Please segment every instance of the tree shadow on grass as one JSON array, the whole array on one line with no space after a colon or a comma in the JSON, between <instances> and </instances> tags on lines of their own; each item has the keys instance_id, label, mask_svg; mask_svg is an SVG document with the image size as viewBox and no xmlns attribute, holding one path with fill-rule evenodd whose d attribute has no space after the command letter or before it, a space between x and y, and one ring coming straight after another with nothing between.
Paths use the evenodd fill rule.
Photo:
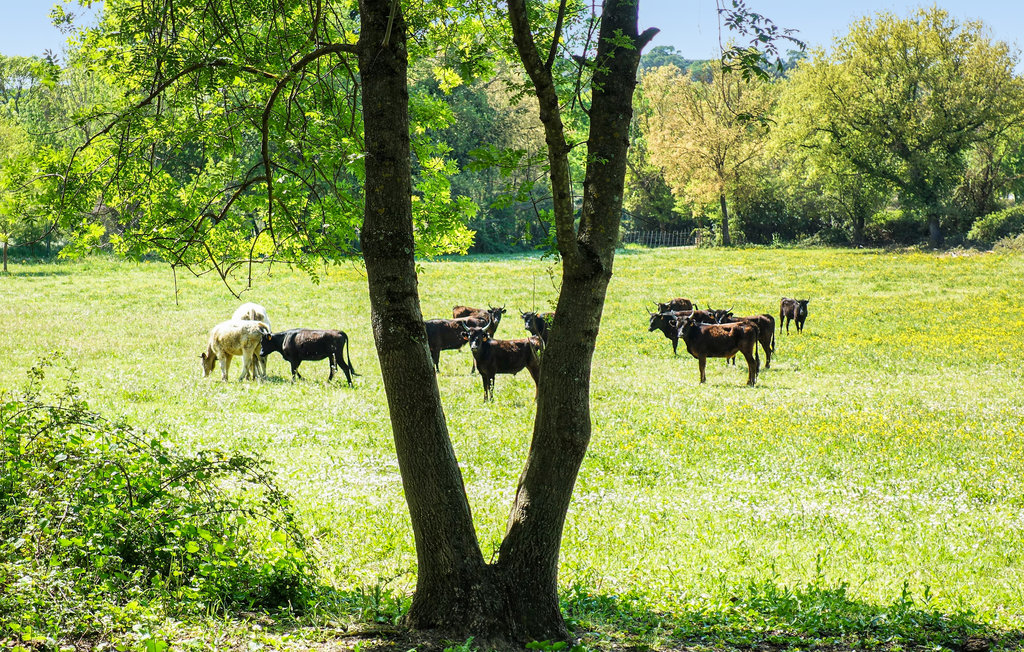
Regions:
<instances>
[{"instance_id":1,"label":"tree shadow on grass","mask_svg":"<svg viewBox=\"0 0 1024 652\"><path fill-rule=\"evenodd\" d=\"M846 585L830 587L817 583L795 590L768 581L752 585L721 603L706 599L690 602L674 612L650 607L651 596L642 594L612 595L577 586L563 593L562 610L580 648L543 641L530 646L543 651L604 650L653 651L781 652L791 650L822 650L827 652L928 650L934 652L1004 652L1024 650L1024 631L997 629L969 613L946 613L928 606L927 595L917 601L906 591L890 605L878 605L856 600L848 594ZM397 625L408 606L408 597L372 590L331 592L326 609L348 625L325 627L277 620L264 616L267 632L295 640L310 637L311 648L320 652L348 650L367 652L464 652L519 649L524 647L477 637L452 640L436 632L411 631Z\"/></svg>"},{"instance_id":2,"label":"tree shadow on grass","mask_svg":"<svg viewBox=\"0 0 1024 652\"><path fill-rule=\"evenodd\" d=\"M972 613L945 613L929 606L927 596L918 603L907 590L890 605L876 605L851 598L845 584L829 588L818 583L796 590L767 581L751 585L724 603L694 602L671 614L647 607L648 598L639 594L616 596L594 593L575 586L563 598L563 611L586 647L622 647L635 650L704 649L727 650L890 650L927 650L959 652L997 652L1024 648L1024 632L1001 630L979 621Z\"/></svg>"}]
</instances>

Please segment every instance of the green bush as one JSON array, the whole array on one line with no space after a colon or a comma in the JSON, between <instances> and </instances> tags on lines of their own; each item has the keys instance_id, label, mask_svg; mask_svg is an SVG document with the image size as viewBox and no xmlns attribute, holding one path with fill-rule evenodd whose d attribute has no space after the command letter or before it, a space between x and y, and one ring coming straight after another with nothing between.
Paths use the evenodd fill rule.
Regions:
<instances>
[{"instance_id":1,"label":"green bush","mask_svg":"<svg viewBox=\"0 0 1024 652\"><path fill-rule=\"evenodd\" d=\"M865 238L867 242L875 244L913 244L926 239L928 235L926 222L916 216L911 212L898 209L890 209L877 212L865 226Z\"/></svg>"},{"instance_id":2,"label":"green bush","mask_svg":"<svg viewBox=\"0 0 1024 652\"><path fill-rule=\"evenodd\" d=\"M1012 207L983 216L976 220L968 234L968 239L979 242L990 244L1004 238L1015 236L1024 232L1024 205L1017 205Z\"/></svg>"},{"instance_id":3,"label":"green bush","mask_svg":"<svg viewBox=\"0 0 1024 652\"><path fill-rule=\"evenodd\" d=\"M24 637L26 631L88 631L111 619L113 611L156 603L170 610L301 607L312 578L312 566L286 497L277 489L265 463L255 457L206 449L188 455L173 449L161 439L90 412L68 372L64 387L52 397L43 397L44 370L60 357L56 356L32 368L24 395L0 397L0 640L5 633Z\"/></svg>"}]
</instances>

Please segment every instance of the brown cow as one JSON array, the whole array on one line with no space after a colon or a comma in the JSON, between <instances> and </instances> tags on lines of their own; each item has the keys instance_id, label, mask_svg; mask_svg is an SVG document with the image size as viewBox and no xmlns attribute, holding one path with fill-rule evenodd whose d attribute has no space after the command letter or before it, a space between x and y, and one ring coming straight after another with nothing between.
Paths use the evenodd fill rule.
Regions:
<instances>
[{"instance_id":1,"label":"brown cow","mask_svg":"<svg viewBox=\"0 0 1024 652\"><path fill-rule=\"evenodd\" d=\"M759 336L757 325L747 322L739 322L731 324L699 324L691 317L684 317L679 325L679 338L683 340L689 353L699 361L700 383L706 383L706 359L710 357L715 358L728 358L740 353L744 355L748 365L748 385L753 386L759 371L760 363L757 349Z\"/></svg>"},{"instance_id":2,"label":"brown cow","mask_svg":"<svg viewBox=\"0 0 1024 652\"><path fill-rule=\"evenodd\" d=\"M680 311L691 311L698 308L688 299L680 297L679 298L675 298L665 303L657 303L658 311L659 313Z\"/></svg>"},{"instance_id":3,"label":"brown cow","mask_svg":"<svg viewBox=\"0 0 1024 652\"><path fill-rule=\"evenodd\" d=\"M780 333L785 320L786 331L788 335L790 321L796 321L797 332L802 332L805 321L807 317L807 305L810 299L802 300L783 297L780 302L779 325Z\"/></svg>"},{"instance_id":4,"label":"brown cow","mask_svg":"<svg viewBox=\"0 0 1024 652\"><path fill-rule=\"evenodd\" d=\"M759 331L759 342L766 355L765 369L770 368L770 363L775 350L775 320L773 316L765 313L758 315L742 317L734 316L729 310L715 310L716 318L716 323L735 323L741 321L747 321L755 324ZM735 365L735 356L729 360Z\"/></svg>"},{"instance_id":5,"label":"brown cow","mask_svg":"<svg viewBox=\"0 0 1024 652\"><path fill-rule=\"evenodd\" d=\"M516 374L524 368L528 369L536 385L539 377L540 361L537 352L543 349L544 343L539 337L511 340L495 340L483 327L470 329L470 348L482 378L486 401L493 398L494 379L497 374Z\"/></svg>"}]
</instances>

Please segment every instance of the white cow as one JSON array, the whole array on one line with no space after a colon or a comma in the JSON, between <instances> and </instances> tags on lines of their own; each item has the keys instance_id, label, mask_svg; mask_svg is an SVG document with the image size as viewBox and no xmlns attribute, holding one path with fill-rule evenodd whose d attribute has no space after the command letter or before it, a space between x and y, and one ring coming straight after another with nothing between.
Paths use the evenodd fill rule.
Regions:
<instances>
[{"instance_id":1,"label":"white cow","mask_svg":"<svg viewBox=\"0 0 1024 652\"><path fill-rule=\"evenodd\" d=\"M243 371L238 381L244 380L252 371L252 377L256 379L256 371L251 369L258 357L263 337L272 334L269 326L261 321L247 320L228 320L217 325L210 331L206 353L201 354L204 377L210 376L217 360L221 361L222 381L227 381L232 356L241 356L243 363Z\"/></svg>"},{"instance_id":2,"label":"white cow","mask_svg":"<svg viewBox=\"0 0 1024 652\"><path fill-rule=\"evenodd\" d=\"M243 304L236 309L232 316L232 320L250 320L263 322L269 329L271 324L265 308L259 304L249 302ZM266 379L266 356L261 356L259 348L257 348L256 357L254 361L253 376L258 372L262 378Z\"/></svg>"}]
</instances>

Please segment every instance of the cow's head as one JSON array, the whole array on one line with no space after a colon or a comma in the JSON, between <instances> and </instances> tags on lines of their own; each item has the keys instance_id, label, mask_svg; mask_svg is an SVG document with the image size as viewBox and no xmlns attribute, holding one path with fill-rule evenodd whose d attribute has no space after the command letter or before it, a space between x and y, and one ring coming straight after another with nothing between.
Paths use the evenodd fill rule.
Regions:
<instances>
[{"instance_id":1,"label":"cow's head","mask_svg":"<svg viewBox=\"0 0 1024 652\"><path fill-rule=\"evenodd\" d=\"M472 352L476 352L485 346L491 339L491 337L488 333L486 328L473 328L468 330L468 339L470 348Z\"/></svg>"},{"instance_id":2,"label":"cow's head","mask_svg":"<svg viewBox=\"0 0 1024 652\"><path fill-rule=\"evenodd\" d=\"M521 316L524 322L524 328L528 331L533 332L532 326L536 318L536 312L531 311L525 312L521 312Z\"/></svg>"},{"instance_id":3,"label":"cow's head","mask_svg":"<svg viewBox=\"0 0 1024 652\"><path fill-rule=\"evenodd\" d=\"M208 377L212 371L217 360L217 356L212 353L207 353L205 352L201 354L202 367L204 372L203 377Z\"/></svg>"},{"instance_id":4,"label":"cow's head","mask_svg":"<svg viewBox=\"0 0 1024 652\"><path fill-rule=\"evenodd\" d=\"M809 299L805 300L797 300L798 305L797 308L797 313L798 317L805 318L807 315L807 306L809 302Z\"/></svg>"},{"instance_id":5,"label":"cow's head","mask_svg":"<svg viewBox=\"0 0 1024 652\"><path fill-rule=\"evenodd\" d=\"M684 338L690 329L699 322L695 318L694 314L682 317L679 319L671 322L677 330L677 333L680 338Z\"/></svg>"},{"instance_id":6,"label":"cow's head","mask_svg":"<svg viewBox=\"0 0 1024 652\"><path fill-rule=\"evenodd\" d=\"M660 313L650 313L649 333L659 329L664 322L665 316Z\"/></svg>"},{"instance_id":7,"label":"cow's head","mask_svg":"<svg viewBox=\"0 0 1024 652\"><path fill-rule=\"evenodd\" d=\"M507 312L504 306L499 307L489 306L487 312L489 313L490 317L496 324L500 322L502 315Z\"/></svg>"}]
</instances>

